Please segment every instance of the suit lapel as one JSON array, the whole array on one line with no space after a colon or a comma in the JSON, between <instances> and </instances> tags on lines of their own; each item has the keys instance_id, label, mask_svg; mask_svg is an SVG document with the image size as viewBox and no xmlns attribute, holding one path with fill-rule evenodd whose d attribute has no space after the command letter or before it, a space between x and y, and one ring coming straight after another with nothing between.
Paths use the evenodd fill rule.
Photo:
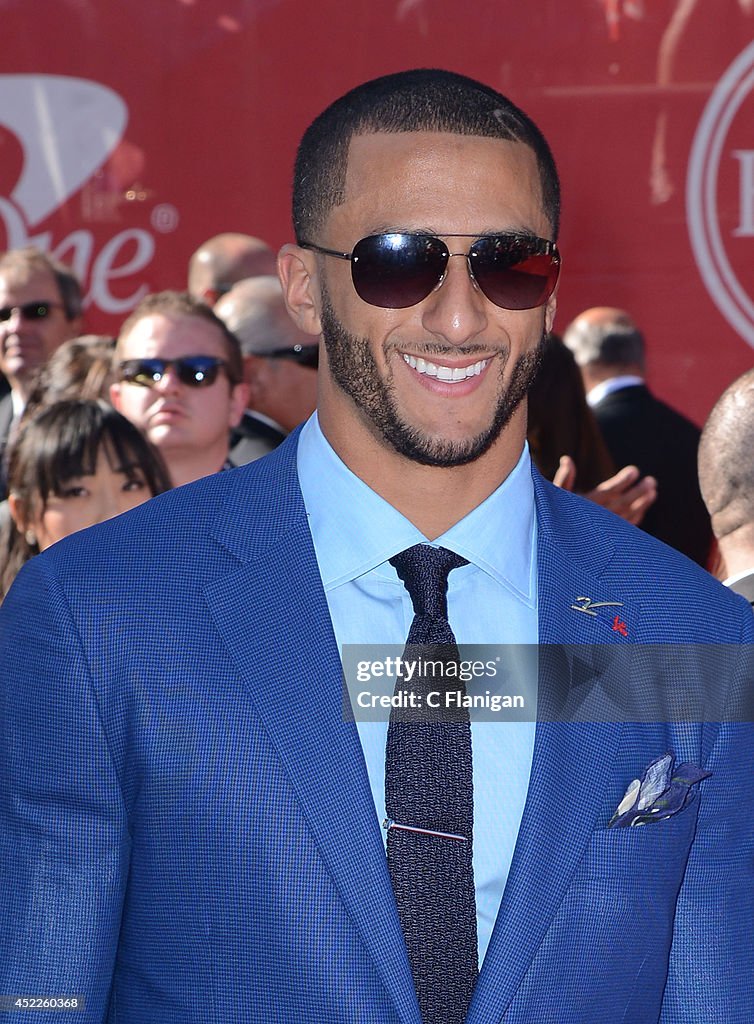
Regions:
<instances>
[{"instance_id":1,"label":"suit lapel","mask_svg":"<svg viewBox=\"0 0 754 1024\"><path fill-rule=\"evenodd\" d=\"M296 476L294 438L260 463L238 471L238 496L219 521L215 538L242 561L205 591L210 610L298 796L323 859L403 1022L418 1024L418 1011L357 730L344 720L340 662ZM610 766L620 733L620 725L538 722L529 790L504 896L469 1014L472 1024L498 1024L528 969L559 906L598 817ZM610 551L586 558L580 543L551 505L555 500L534 474L537 503L540 643L622 643L627 639L612 628L612 605L592 615L582 609L585 602L619 601L618 612L632 633L636 627L636 611L599 582L601 567L609 562ZM567 699L573 693L570 665L566 673L549 673L541 682L543 700L559 692ZM252 490L245 481L248 471L259 476Z\"/></svg>"},{"instance_id":2,"label":"suit lapel","mask_svg":"<svg viewBox=\"0 0 754 1024\"><path fill-rule=\"evenodd\" d=\"M563 723L539 720L537 725L529 790L503 899L475 993L469 1020L475 1024L497 1024L513 998L558 909L593 829L607 823L598 821L611 765L621 732L620 723ZM538 532L538 587L540 644L617 644L627 642L622 633L612 628L615 612L631 631L636 627L638 613L613 592L606 592L598 577L602 567L610 560L611 550L603 550L597 557L585 556L583 545L571 540L567 517L553 512L550 496L535 474ZM548 707L577 703L573 650L552 647L540 654L540 703ZM594 602L617 601L621 604L608 606L610 614L591 615L581 610L584 596ZM585 647L576 660L580 676L591 657L591 647ZM605 649L595 650L598 663Z\"/></svg>"},{"instance_id":3,"label":"suit lapel","mask_svg":"<svg viewBox=\"0 0 754 1024\"><path fill-rule=\"evenodd\" d=\"M295 790L322 857L403 1021L418 1024L418 1011L373 801L355 723L344 720L341 665L295 471L295 443L287 443L263 462L277 471L277 480L255 485L254 494L265 490L272 500L272 509L228 508L218 529L216 539L239 554L245 549L245 564L206 589L206 598L218 629L257 708L260 717ZM249 558L247 536L265 536L269 535Z\"/></svg>"}]
</instances>

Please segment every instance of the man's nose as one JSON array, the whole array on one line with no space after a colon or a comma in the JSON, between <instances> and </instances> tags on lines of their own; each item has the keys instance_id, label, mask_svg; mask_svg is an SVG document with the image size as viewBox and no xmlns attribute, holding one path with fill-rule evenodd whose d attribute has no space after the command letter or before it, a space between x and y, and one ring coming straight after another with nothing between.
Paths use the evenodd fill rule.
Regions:
<instances>
[{"instance_id":1,"label":"man's nose","mask_svg":"<svg viewBox=\"0 0 754 1024\"><path fill-rule=\"evenodd\" d=\"M119 491L114 493L108 492L102 495L98 510L99 522L103 522L116 516L130 506L123 504L122 497L126 496L124 492Z\"/></svg>"},{"instance_id":2,"label":"man's nose","mask_svg":"<svg viewBox=\"0 0 754 1024\"><path fill-rule=\"evenodd\" d=\"M153 384L153 390L157 391L163 394L174 394L178 392L181 386L181 383L173 366L168 366L161 375L159 380Z\"/></svg>"},{"instance_id":3,"label":"man's nose","mask_svg":"<svg viewBox=\"0 0 754 1024\"><path fill-rule=\"evenodd\" d=\"M21 324L23 317L20 307L12 307L9 318L0 323L0 330L6 335L17 333Z\"/></svg>"},{"instance_id":4,"label":"man's nose","mask_svg":"<svg viewBox=\"0 0 754 1024\"><path fill-rule=\"evenodd\" d=\"M468 259L466 253L450 254L443 281L424 301L422 320L424 327L434 335L443 338L448 344L459 347L474 339L486 328L488 321L488 302L474 281L470 273Z\"/></svg>"}]
</instances>

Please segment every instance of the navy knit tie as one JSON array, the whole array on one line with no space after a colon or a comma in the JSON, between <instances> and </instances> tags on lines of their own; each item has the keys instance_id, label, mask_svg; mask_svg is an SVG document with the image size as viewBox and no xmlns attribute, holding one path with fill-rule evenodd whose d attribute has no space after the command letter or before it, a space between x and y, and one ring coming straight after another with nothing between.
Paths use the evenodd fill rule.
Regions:
<instances>
[{"instance_id":1,"label":"navy knit tie","mask_svg":"<svg viewBox=\"0 0 754 1024\"><path fill-rule=\"evenodd\" d=\"M447 587L449 571L469 563L448 549L416 545L391 559L411 598L415 613L403 659L446 667L418 676L418 668L409 684L399 676L395 690L411 690L423 706L418 710L392 710L386 746L386 796L388 865L424 1024L464 1024L478 971L477 923L472 858L473 820L473 785L471 735L468 710L459 711L455 699L448 714L443 697L446 690L465 695L465 687L448 665L459 660L457 644L447 618ZM430 700L443 706L437 712L427 708L427 694L440 694Z\"/></svg>"}]
</instances>

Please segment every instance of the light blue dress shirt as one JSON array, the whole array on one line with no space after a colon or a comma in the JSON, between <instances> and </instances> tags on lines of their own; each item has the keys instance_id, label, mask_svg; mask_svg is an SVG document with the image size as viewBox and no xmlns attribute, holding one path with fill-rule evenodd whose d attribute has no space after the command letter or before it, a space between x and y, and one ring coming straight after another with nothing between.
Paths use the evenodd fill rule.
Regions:
<instances>
[{"instance_id":1,"label":"light blue dress shirt","mask_svg":"<svg viewBox=\"0 0 754 1024\"><path fill-rule=\"evenodd\" d=\"M370 643L404 645L413 617L411 600L388 558L417 543L430 543L417 528L347 468L324 438L315 413L303 427L298 446L298 474L320 571L338 645ZM432 543L453 550L471 563L449 573L448 618L459 644L536 644L538 637L536 559L536 521L530 459L527 447L513 471L491 496ZM507 879L528 788L534 740L535 722L472 722L474 797L473 855L480 965L486 952ZM379 823L385 818L384 795L385 750L388 722L357 722Z\"/></svg>"}]
</instances>

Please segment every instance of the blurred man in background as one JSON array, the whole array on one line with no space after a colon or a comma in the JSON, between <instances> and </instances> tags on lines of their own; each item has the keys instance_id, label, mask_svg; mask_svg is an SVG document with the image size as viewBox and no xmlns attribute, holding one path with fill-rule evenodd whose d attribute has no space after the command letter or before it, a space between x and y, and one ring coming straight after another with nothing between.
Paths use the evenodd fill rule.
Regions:
<instances>
[{"instance_id":1,"label":"blurred man in background","mask_svg":"<svg viewBox=\"0 0 754 1024\"><path fill-rule=\"evenodd\" d=\"M215 312L239 341L243 356L245 380L249 388L248 408L239 427L240 439L231 452L235 464L249 462L277 446L289 432L310 415L316 406L318 351L317 341L298 329L287 312L280 283L277 277L261 276L238 282L216 305Z\"/></svg>"},{"instance_id":2,"label":"blurred man in background","mask_svg":"<svg viewBox=\"0 0 754 1024\"><path fill-rule=\"evenodd\" d=\"M582 373L589 405L594 413L616 466L636 465L643 476L653 476L657 482L657 499L644 516L641 527L702 565L706 565L711 537L709 521L699 490L696 469L696 458L700 431L691 421L654 396L646 385L645 342L642 334L626 311L610 307L595 307L580 314L565 330L563 340L573 353Z\"/></svg>"},{"instance_id":3,"label":"blurred man in background","mask_svg":"<svg viewBox=\"0 0 754 1024\"><path fill-rule=\"evenodd\" d=\"M184 293L167 291L146 297L123 324L115 351L115 381L110 390L111 400L117 409L144 431L163 456L175 487L229 467L229 433L238 423L245 407L248 389L243 380L240 349L235 338L207 306Z\"/></svg>"},{"instance_id":4,"label":"blurred man in background","mask_svg":"<svg viewBox=\"0 0 754 1024\"><path fill-rule=\"evenodd\" d=\"M17 250L11 250L0 256L0 369L10 384L10 392L0 400L0 452L4 451L13 425L18 422L27 401L35 374L64 341L81 333L82 296L79 281L70 269L55 259L33 248Z\"/></svg>"},{"instance_id":5,"label":"blurred man in background","mask_svg":"<svg viewBox=\"0 0 754 1024\"><path fill-rule=\"evenodd\" d=\"M204 242L193 254L189 262L188 291L193 297L212 305L237 282L246 278L261 275L274 274L276 267L275 253L264 240L239 233L222 233Z\"/></svg>"},{"instance_id":6,"label":"blurred man in background","mask_svg":"<svg viewBox=\"0 0 754 1024\"><path fill-rule=\"evenodd\" d=\"M733 590L744 595L754 607L754 369L746 372L729 386L715 405L703 429L699 447L699 478L702 494L711 518L712 529L718 544L720 560L717 570L718 577Z\"/></svg>"}]
</instances>

